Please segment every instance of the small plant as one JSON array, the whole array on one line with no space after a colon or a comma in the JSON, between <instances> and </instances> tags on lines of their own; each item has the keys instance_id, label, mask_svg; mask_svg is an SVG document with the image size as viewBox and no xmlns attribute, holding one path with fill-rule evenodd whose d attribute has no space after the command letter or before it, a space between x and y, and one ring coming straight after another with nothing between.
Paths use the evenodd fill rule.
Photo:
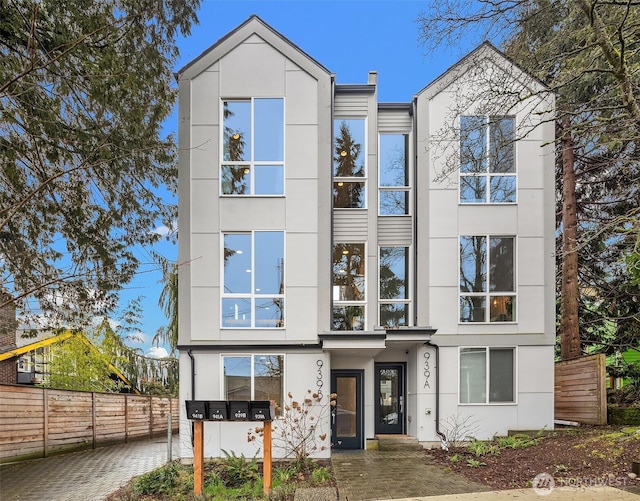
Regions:
<instances>
[{"instance_id":1,"label":"small plant","mask_svg":"<svg viewBox=\"0 0 640 501\"><path fill-rule=\"evenodd\" d=\"M163 494L170 493L176 487L179 475L180 464L173 462L151 472L141 475L135 482L133 486L133 491L137 494L149 495L156 494Z\"/></svg>"},{"instance_id":2,"label":"small plant","mask_svg":"<svg viewBox=\"0 0 640 501\"><path fill-rule=\"evenodd\" d=\"M569 467L563 464L559 464L555 466L554 474L559 475L561 474L564 475L568 473L570 469L569 468Z\"/></svg>"},{"instance_id":3,"label":"small plant","mask_svg":"<svg viewBox=\"0 0 640 501\"><path fill-rule=\"evenodd\" d=\"M486 463L480 461L472 458L467 460L467 465L468 467L477 468L482 466L486 466Z\"/></svg>"},{"instance_id":4,"label":"small plant","mask_svg":"<svg viewBox=\"0 0 640 501\"><path fill-rule=\"evenodd\" d=\"M311 481L312 485L323 485L331 480L331 472L328 468L324 467L319 467L312 471L311 477Z\"/></svg>"},{"instance_id":5,"label":"small plant","mask_svg":"<svg viewBox=\"0 0 640 501\"><path fill-rule=\"evenodd\" d=\"M454 454L450 456L449 459L451 462L456 463L460 461L461 457L459 454Z\"/></svg>"},{"instance_id":6,"label":"small plant","mask_svg":"<svg viewBox=\"0 0 640 501\"><path fill-rule=\"evenodd\" d=\"M279 483L286 483L295 477L295 473L292 468L288 467L282 466L281 467L277 467L273 469L273 476L274 482Z\"/></svg>"},{"instance_id":7,"label":"small plant","mask_svg":"<svg viewBox=\"0 0 640 501\"><path fill-rule=\"evenodd\" d=\"M226 487L240 487L251 482L257 481L260 478L259 473L259 466L255 455L251 460L247 460L243 454L236 456L234 452L229 453L223 449L222 451L226 458L221 462L219 475Z\"/></svg>"},{"instance_id":8,"label":"small plant","mask_svg":"<svg viewBox=\"0 0 640 501\"><path fill-rule=\"evenodd\" d=\"M494 455L500 454L500 450L498 446L489 442L478 440L474 438L467 445L467 450L472 453L477 457L489 454Z\"/></svg>"},{"instance_id":9,"label":"small plant","mask_svg":"<svg viewBox=\"0 0 640 501\"><path fill-rule=\"evenodd\" d=\"M297 468L299 472L307 473L311 471L309 457L315 453L326 450L327 446L328 433L322 429L326 424L330 408L335 405L337 394L332 394L326 399L320 394L308 390L299 402L290 391L284 406L282 415L271 423L273 428L272 435L273 447L280 451L279 457L293 459L292 467ZM264 427L257 427L248 431L247 441L260 443L264 434Z\"/></svg>"},{"instance_id":10,"label":"small plant","mask_svg":"<svg viewBox=\"0 0 640 501\"><path fill-rule=\"evenodd\" d=\"M538 444L540 440L539 438L535 438L524 434L517 434L504 437L497 437L496 441L500 448L508 448L517 449L529 447Z\"/></svg>"},{"instance_id":11,"label":"small plant","mask_svg":"<svg viewBox=\"0 0 640 501\"><path fill-rule=\"evenodd\" d=\"M461 416L459 413L448 417L441 422L441 427L447 440L443 442L443 448L448 451L449 447L453 448L459 448L463 447L470 437L476 435L479 431L479 427L476 420L471 416Z\"/></svg>"}]
</instances>

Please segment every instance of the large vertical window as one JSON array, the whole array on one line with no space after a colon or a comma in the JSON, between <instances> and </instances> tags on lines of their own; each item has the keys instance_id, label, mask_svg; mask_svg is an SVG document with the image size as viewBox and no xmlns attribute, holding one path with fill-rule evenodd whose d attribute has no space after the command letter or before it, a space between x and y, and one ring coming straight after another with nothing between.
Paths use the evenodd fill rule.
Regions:
<instances>
[{"instance_id":1,"label":"large vertical window","mask_svg":"<svg viewBox=\"0 0 640 501\"><path fill-rule=\"evenodd\" d=\"M379 326L390 328L408 325L409 317L409 284L408 279L409 275L408 270L409 256L407 247L381 247L379 261Z\"/></svg>"},{"instance_id":2,"label":"large vertical window","mask_svg":"<svg viewBox=\"0 0 640 501\"><path fill-rule=\"evenodd\" d=\"M460 348L460 380L459 395L461 404L510 403L515 402L515 348Z\"/></svg>"},{"instance_id":3,"label":"large vertical window","mask_svg":"<svg viewBox=\"0 0 640 501\"><path fill-rule=\"evenodd\" d=\"M334 244L333 251L333 330L365 330L365 246L362 242L357 244L349 243Z\"/></svg>"},{"instance_id":4,"label":"large vertical window","mask_svg":"<svg viewBox=\"0 0 640 501\"><path fill-rule=\"evenodd\" d=\"M221 178L221 194L226 195L282 195L284 191L284 100L280 98L259 99L255 98L244 100L223 100L222 154L220 180Z\"/></svg>"},{"instance_id":5,"label":"large vertical window","mask_svg":"<svg viewBox=\"0 0 640 501\"><path fill-rule=\"evenodd\" d=\"M409 186L407 160L407 146L408 136L404 134L381 134L379 138L379 214L383 216L390 215L401 215L408 214L409 206Z\"/></svg>"},{"instance_id":6,"label":"large vertical window","mask_svg":"<svg viewBox=\"0 0 640 501\"><path fill-rule=\"evenodd\" d=\"M276 405L276 415L280 415L283 402L284 365L284 357L280 355L272 355L255 354L251 355L243 355L223 356L223 400L273 400Z\"/></svg>"},{"instance_id":7,"label":"large vertical window","mask_svg":"<svg viewBox=\"0 0 640 501\"><path fill-rule=\"evenodd\" d=\"M515 120L511 117L460 116L460 203L511 203L516 202L515 136Z\"/></svg>"},{"instance_id":8,"label":"large vertical window","mask_svg":"<svg viewBox=\"0 0 640 501\"><path fill-rule=\"evenodd\" d=\"M515 238L511 236L460 236L460 322L516 322L515 265Z\"/></svg>"},{"instance_id":9,"label":"large vertical window","mask_svg":"<svg viewBox=\"0 0 640 501\"><path fill-rule=\"evenodd\" d=\"M256 231L241 233L226 233L223 237L223 287L221 307L223 328L277 328L284 327L284 233L277 231Z\"/></svg>"},{"instance_id":10,"label":"large vertical window","mask_svg":"<svg viewBox=\"0 0 640 501\"><path fill-rule=\"evenodd\" d=\"M365 131L365 119L341 119L334 122L333 190L333 208L365 208L366 164Z\"/></svg>"}]
</instances>

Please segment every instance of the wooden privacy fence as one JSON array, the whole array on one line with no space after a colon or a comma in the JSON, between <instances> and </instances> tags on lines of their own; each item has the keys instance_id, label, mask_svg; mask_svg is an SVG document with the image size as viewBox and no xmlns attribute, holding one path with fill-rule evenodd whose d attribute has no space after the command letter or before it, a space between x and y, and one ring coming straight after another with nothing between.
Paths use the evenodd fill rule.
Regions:
<instances>
[{"instance_id":1,"label":"wooden privacy fence","mask_svg":"<svg viewBox=\"0 0 640 501\"><path fill-rule=\"evenodd\" d=\"M555 420L561 420L574 421L587 424L603 425L607 423L607 412L605 368L605 354L598 354L555 363Z\"/></svg>"},{"instance_id":2,"label":"wooden privacy fence","mask_svg":"<svg viewBox=\"0 0 640 501\"><path fill-rule=\"evenodd\" d=\"M168 414L172 414L172 430L178 430L179 414L178 400L174 398L123 394L113 394L47 389L16 385L0 385L0 463L5 462L46 456L52 454L88 448L159 435L167 434Z\"/></svg>"}]
</instances>

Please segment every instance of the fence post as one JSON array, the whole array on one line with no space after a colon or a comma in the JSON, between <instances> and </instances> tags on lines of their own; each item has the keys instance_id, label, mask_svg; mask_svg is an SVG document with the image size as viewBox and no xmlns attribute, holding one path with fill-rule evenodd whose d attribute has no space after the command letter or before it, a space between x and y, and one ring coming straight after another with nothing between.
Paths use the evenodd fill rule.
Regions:
<instances>
[{"instance_id":1,"label":"fence post","mask_svg":"<svg viewBox=\"0 0 640 501\"><path fill-rule=\"evenodd\" d=\"M168 413L167 434L167 461L168 463L172 461L172 416L171 412Z\"/></svg>"},{"instance_id":2,"label":"fence post","mask_svg":"<svg viewBox=\"0 0 640 501\"><path fill-rule=\"evenodd\" d=\"M47 457L48 451L48 431L49 433L48 424L48 403L49 393L46 387L43 391L43 457Z\"/></svg>"},{"instance_id":3,"label":"fence post","mask_svg":"<svg viewBox=\"0 0 640 501\"><path fill-rule=\"evenodd\" d=\"M92 438L92 443L93 449L97 448L96 447L96 397L95 392L91 392L92 397L91 401L92 409L92 431L93 429Z\"/></svg>"}]
</instances>

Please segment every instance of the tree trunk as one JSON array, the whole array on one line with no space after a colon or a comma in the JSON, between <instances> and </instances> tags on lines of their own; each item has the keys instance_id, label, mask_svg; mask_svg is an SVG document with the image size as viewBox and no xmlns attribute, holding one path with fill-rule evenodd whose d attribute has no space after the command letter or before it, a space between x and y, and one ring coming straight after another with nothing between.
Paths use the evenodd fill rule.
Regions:
<instances>
[{"instance_id":1,"label":"tree trunk","mask_svg":"<svg viewBox=\"0 0 640 501\"><path fill-rule=\"evenodd\" d=\"M578 316L578 304L579 292L577 275L578 271L577 232L576 184L574 167L575 159L569 117L564 117L561 123L561 135L563 179L562 222L563 226L562 247L561 319L561 356L563 360L578 358L581 354L581 349Z\"/></svg>"}]
</instances>

